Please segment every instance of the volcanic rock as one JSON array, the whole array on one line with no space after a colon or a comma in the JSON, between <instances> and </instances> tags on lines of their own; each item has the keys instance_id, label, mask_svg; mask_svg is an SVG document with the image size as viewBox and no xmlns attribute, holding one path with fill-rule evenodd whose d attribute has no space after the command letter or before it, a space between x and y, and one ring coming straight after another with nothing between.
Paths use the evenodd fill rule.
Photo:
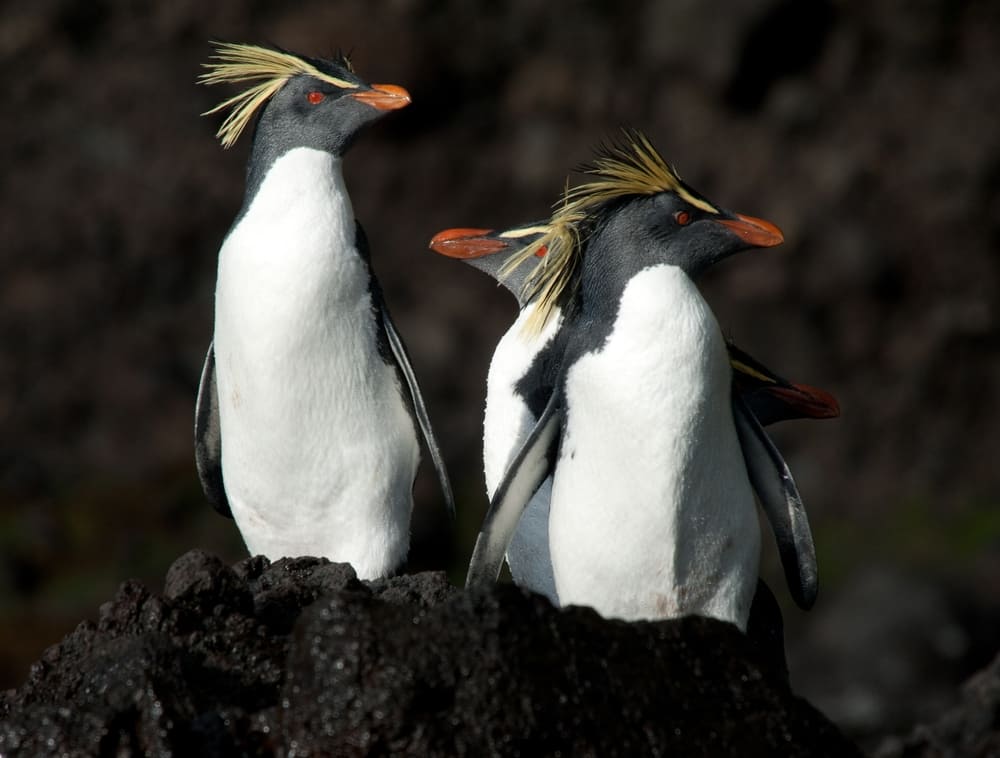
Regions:
<instances>
[{"instance_id":1,"label":"volcanic rock","mask_svg":"<svg viewBox=\"0 0 1000 758\"><path fill-rule=\"evenodd\" d=\"M180 557L168 571L162 596L133 581L125 582L114 599L101 607L98 622L84 622L34 664L27 682L0 698L0 752L4 755L483 755L720 755L847 756L860 754L829 720L790 690L783 664L773 656L773 638L760 643L726 623L695 617L654 623L610 621L585 608L554 609L545 599L511 586L465 593L451 586L443 573L425 573L360 583L350 566L317 559L248 559L232 567L199 550Z\"/></svg>"}]
</instances>

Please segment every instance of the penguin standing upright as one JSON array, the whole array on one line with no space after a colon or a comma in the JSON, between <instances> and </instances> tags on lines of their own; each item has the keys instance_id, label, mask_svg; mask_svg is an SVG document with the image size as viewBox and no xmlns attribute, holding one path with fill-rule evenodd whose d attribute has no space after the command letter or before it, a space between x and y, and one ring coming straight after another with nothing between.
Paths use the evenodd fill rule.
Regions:
<instances>
[{"instance_id":1,"label":"penguin standing upright","mask_svg":"<svg viewBox=\"0 0 1000 758\"><path fill-rule=\"evenodd\" d=\"M231 109L218 134L224 147L230 147L259 110L248 167L244 203L220 250L216 292L214 338L205 362L196 411L196 461L207 496L217 509L234 517L250 552L270 557L312 555L352 564L360 578L382 577L399 567L408 552L413 483L419 459L417 425L421 428L441 480L447 504L452 507L450 487L402 341L396 331L371 268L366 238L354 215L341 170L342 157L365 126L410 102L408 93L397 85L369 85L356 75L345 56L328 61L251 45L219 44L202 83L251 83L250 87L208 112Z\"/></svg>"},{"instance_id":2,"label":"penguin standing upright","mask_svg":"<svg viewBox=\"0 0 1000 758\"><path fill-rule=\"evenodd\" d=\"M484 423L484 467L488 497L492 498L504 472L543 411L560 363L565 340L558 331L563 312L557 305L541 333L523 328L537 307L537 300L524 301L523 285L548 251L543 244L530 258L518 255L523 249L554 229L549 221L533 223L499 231L474 228L447 229L435 235L429 246L437 253L463 261L484 272L508 289L518 300L520 311L516 322L500 339L489 368ZM790 381L772 371L731 342L726 343L733 373L733 392L739 394L762 427L780 420L800 418L831 418L839 415L839 404L830 393L815 387ZM549 551L548 525L552 479L548 476L526 506L505 555L515 584L547 596L554 604L558 604ZM783 556L791 560L792 580L797 582L798 566L809 558L795 554L795 546L778 544ZM764 503L769 516L775 511L776 534L785 536L781 526L784 497L776 504ZM765 471L784 466L783 461L759 460Z\"/></svg>"},{"instance_id":3,"label":"penguin standing upright","mask_svg":"<svg viewBox=\"0 0 1000 758\"><path fill-rule=\"evenodd\" d=\"M760 537L745 451L749 444L752 459L766 458L769 452L755 435L761 434L744 402L732 393L732 372L722 332L692 279L712 264L742 250L779 244L783 237L772 223L723 211L684 184L643 135L631 132L623 144L606 148L591 170L596 179L569 192L556 218L573 216L576 242L551 262L551 240L545 235L520 253L526 259L544 245L550 249L533 280L529 277L526 295L538 294L538 321L544 324L551 303L575 302L562 327L569 337L548 404L497 489L470 565L470 582L494 578L522 511L541 482L553 475L548 538L556 587L561 604L590 605L606 616L628 619L662 618L695 613L729 621L744 629L757 581ZM788 490L783 470L770 479L788 507L787 534L799 554L812 555L811 539L797 493ZM811 604L815 589L814 565L794 565L801 603Z\"/></svg>"}]
</instances>

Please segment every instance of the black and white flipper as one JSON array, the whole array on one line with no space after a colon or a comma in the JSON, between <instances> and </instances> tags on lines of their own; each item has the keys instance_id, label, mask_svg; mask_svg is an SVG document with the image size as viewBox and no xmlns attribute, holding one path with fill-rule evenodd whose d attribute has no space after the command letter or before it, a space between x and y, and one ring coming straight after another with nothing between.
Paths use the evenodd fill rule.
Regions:
<instances>
[{"instance_id":1,"label":"black and white flipper","mask_svg":"<svg viewBox=\"0 0 1000 758\"><path fill-rule=\"evenodd\" d=\"M436 439L405 345L392 320L384 301L379 295L378 302L383 328L389 345L401 373L405 380L412 403L413 412L425 441L440 484L446 507L452 520L455 518L455 505L453 493L441 450Z\"/></svg>"},{"instance_id":2,"label":"black and white flipper","mask_svg":"<svg viewBox=\"0 0 1000 758\"><path fill-rule=\"evenodd\" d=\"M232 514L224 488L221 455L221 431L217 387L215 379L215 366L214 345L209 345L200 381L195 413L195 444L196 464L199 478L206 496L213 508L222 515L232 519Z\"/></svg>"},{"instance_id":3,"label":"black and white flipper","mask_svg":"<svg viewBox=\"0 0 1000 758\"><path fill-rule=\"evenodd\" d=\"M554 470L563 418L561 392L557 389L551 396L541 416L505 474L495 494L477 539L468 571L466 588L489 586L497 580L505 554L524 511L537 489Z\"/></svg>"},{"instance_id":4,"label":"black and white flipper","mask_svg":"<svg viewBox=\"0 0 1000 758\"><path fill-rule=\"evenodd\" d=\"M808 610L815 602L818 590L818 573L815 549L806 512L791 472L780 453L740 395L733 393L734 419L751 484L774 532L782 564L791 595L799 607Z\"/></svg>"}]
</instances>

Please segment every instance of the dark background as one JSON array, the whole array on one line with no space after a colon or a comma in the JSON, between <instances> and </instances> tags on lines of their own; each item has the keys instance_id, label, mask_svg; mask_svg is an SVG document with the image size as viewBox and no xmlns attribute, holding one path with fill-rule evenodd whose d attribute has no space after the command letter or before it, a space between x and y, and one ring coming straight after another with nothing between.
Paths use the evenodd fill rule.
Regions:
<instances>
[{"instance_id":1,"label":"dark background","mask_svg":"<svg viewBox=\"0 0 1000 758\"><path fill-rule=\"evenodd\" d=\"M345 169L355 208L370 237L375 266L409 348L451 469L461 511L455 528L445 521L429 469L418 480L411 568L444 568L460 583L485 502L479 456L485 376L493 347L514 316L514 301L481 274L426 250L427 239L449 226L506 226L547 216L571 169L591 156L595 145L623 124L642 128L691 185L726 207L772 220L785 231L785 245L732 259L710 274L703 287L724 328L738 343L784 375L834 391L844 412L837 421L788 423L774 430L809 507L821 568L821 598L809 615L791 607L768 545L767 575L784 605L794 687L860 739L904 728L955 700L957 683L992 658L1000 644L1000 399L1000 270L999 5L985 0L858 2L626 2L473 4L458 2L224 2L122 3L37 1L2 6L0 49L5 107L0 123L0 345L0 688L20 684L31 661L107 599L121 580L138 576L158 591L167 566L186 549L200 545L234 562L245 555L235 526L205 505L194 472L191 426L198 375L211 331L216 251L240 203L248 138L226 153L212 136L220 120L198 116L233 91L194 84L212 39L275 43L310 55L350 50L360 76L407 87L414 103L376 126L351 150Z\"/></svg>"}]
</instances>

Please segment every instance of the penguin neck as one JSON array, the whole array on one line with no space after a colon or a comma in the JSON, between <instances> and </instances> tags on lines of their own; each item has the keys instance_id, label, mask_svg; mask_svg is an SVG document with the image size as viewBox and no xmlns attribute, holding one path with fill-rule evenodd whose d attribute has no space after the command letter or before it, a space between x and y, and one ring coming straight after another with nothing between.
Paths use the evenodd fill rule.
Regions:
<instances>
[{"instance_id":1,"label":"penguin neck","mask_svg":"<svg viewBox=\"0 0 1000 758\"><path fill-rule=\"evenodd\" d=\"M367 260L357 250L357 227L350 198L345 187L339 158L327 152L299 146L287 152L273 163L227 237L220 254L219 287L238 289L247 298L271 297L268 293L284 293L272 306L279 309L298 310L315 301L329 306L338 297L356 298L359 292L367 292L370 271Z\"/></svg>"},{"instance_id":2,"label":"penguin neck","mask_svg":"<svg viewBox=\"0 0 1000 758\"><path fill-rule=\"evenodd\" d=\"M497 253L467 260L469 265L487 274L499 285L504 287L517 299L519 308L523 309L526 305L522 298L523 285L529 270L528 264L523 264L505 275L502 270L504 266L511 257L510 253Z\"/></svg>"},{"instance_id":3,"label":"penguin neck","mask_svg":"<svg viewBox=\"0 0 1000 758\"><path fill-rule=\"evenodd\" d=\"M267 164L266 170L257 168L260 164L252 160L249 171L256 177L248 186L243 208L234 225L234 229L248 224L254 227L265 225L281 229L289 242L299 239L312 239L327 232L345 238L338 247L343 248L345 242L352 248L355 235L355 223L352 204L343 179L341 159L331 153L307 147L297 147L286 151Z\"/></svg>"},{"instance_id":4,"label":"penguin neck","mask_svg":"<svg viewBox=\"0 0 1000 758\"><path fill-rule=\"evenodd\" d=\"M239 216L244 215L250 207L277 163L291 154L298 154L305 151L312 155L316 164L325 164L340 177L341 171L342 156L314 148L289 143L288 139L258 139L256 133L247 166L243 207ZM302 177L302 184L308 181L308 177Z\"/></svg>"},{"instance_id":5,"label":"penguin neck","mask_svg":"<svg viewBox=\"0 0 1000 758\"><path fill-rule=\"evenodd\" d=\"M695 284L680 267L667 264L653 265L628 273L613 265L588 267L583 276L576 330L582 334L572 352L603 349L616 333L621 337L622 321L627 322L625 333L645 334L642 338L660 342L666 334L679 345L692 337L698 342L709 322L715 323ZM675 333L681 322L690 327L707 319L691 332ZM718 337L722 346L721 332Z\"/></svg>"},{"instance_id":6,"label":"penguin neck","mask_svg":"<svg viewBox=\"0 0 1000 758\"><path fill-rule=\"evenodd\" d=\"M608 325L613 324L618 314L620 303L629 282L641 272L627 270L622 264L621 255L630 255L632 251L621 251L606 248L603 244L588 248L581 276L581 295L580 300L581 314L584 318Z\"/></svg>"},{"instance_id":7,"label":"penguin neck","mask_svg":"<svg viewBox=\"0 0 1000 758\"><path fill-rule=\"evenodd\" d=\"M488 254L480 257L466 260L469 265L489 275L495 282L509 291L517 300L519 309L523 312L527 308L531 307L524 298L523 294L525 282L541 261L541 257L534 257L522 262L512 270L506 271L505 268L514 255L521 251L519 247L505 252Z\"/></svg>"}]
</instances>

